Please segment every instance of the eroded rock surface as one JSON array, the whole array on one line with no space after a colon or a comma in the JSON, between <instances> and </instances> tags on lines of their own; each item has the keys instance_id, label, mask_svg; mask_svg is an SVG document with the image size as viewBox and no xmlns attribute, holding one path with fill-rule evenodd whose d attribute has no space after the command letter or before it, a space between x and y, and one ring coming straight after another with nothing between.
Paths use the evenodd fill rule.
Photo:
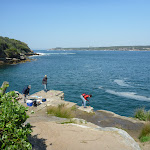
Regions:
<instances>
[{"instance_id":1,"label":"eroded rock surface","mask_svg":"<svg viewBox=\"0 0 150 150\"><path fill-rule=\"evenodd\" d=\"M82 150L84 149L89 150L93 149L97 150L101 149L102 150L140 150L139 146L134 140L126 131L112 127L101 127L92 123L86 121L82 119L75 118L72 120L76 123L64 124L59 124L68 120L64 118L60 118L52 116L48 116L46 113L46 108L49 106L57 106L61 104L65 104L65 106L70 107L75 106L76 104L72 102L65 101L64 98L64 93L61 91L56 91L52 90L47 92L41 91L34 94L27 98L34 99L38 99L42 101L43 98L46 98L46 102L44 102L40 105L36 107L29 107L29 109L28 113L31 117L26 121L29 122L33 127L33 132L31 138L30 136L30 141L33 145L33 149L38 150L36 149L46 150L44 149L51 150L71 150L77 150L75 149ZM78 107L80 111L93 112L93 108L88 107L85 109L81 107L77 106ZM21 100L20 101L20 102L21 103L25 106L27 105ZM114 114L109 114L110 116L114 116Z\"/></svg>"}]
</instances>

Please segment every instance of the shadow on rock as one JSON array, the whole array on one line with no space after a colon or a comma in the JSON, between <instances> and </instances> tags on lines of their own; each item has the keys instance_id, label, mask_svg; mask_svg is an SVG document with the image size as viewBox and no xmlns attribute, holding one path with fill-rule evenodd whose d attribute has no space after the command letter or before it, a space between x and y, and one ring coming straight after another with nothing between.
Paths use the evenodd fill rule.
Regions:
<instances>
[{"instance_id":1,"label":"shadow on rock","mask_svg":"<svg viewBox=\"0 0 150 150\"><path fill-rule=\"evenodd\" d=\"M46 139L40 138L40 139L36 136L38 136L38 134L33 136L32 135L28 137L29 141L32 145L32 150L46 150L47 147L45 143Z\"/></svg>"}]
</instances>

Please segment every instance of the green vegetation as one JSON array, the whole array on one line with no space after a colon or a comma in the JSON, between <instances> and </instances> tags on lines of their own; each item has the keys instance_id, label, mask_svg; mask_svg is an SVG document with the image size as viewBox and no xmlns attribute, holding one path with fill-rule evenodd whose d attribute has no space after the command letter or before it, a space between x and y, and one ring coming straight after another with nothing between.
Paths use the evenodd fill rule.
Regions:
<instances>
[{"instance_id":1,"label":"green vegetation","mask_svg":"<svg viewBox=\"0 0 150 150\"><path fill-rule=\"evenodd\" d=\"M4 94L7 88L8 86L9 88L9 82L5 81L4 81L0 89L0 97Z\"/></svg>"},{"instance_id":2,"label":"green vegetation","mask_svg":"<svg viewBox=\"0 0 150 150\"><path fill-rule=\"evenodd\" d=\"M76 123L76 121L72 119L68 120L70 121L65 121L60 124L67 124L72 123Z\"/></svg>"},{"instance_id":3,"label":"green vegetation","mask_svg":"<svg viewBox=\"0 0 150 150\"><path fill-rule=\"evenodd\" d=\"M146 111L144 108L140 108L136 110L134 117L137 118L142 121L150 121L150 111Z\"/></svg>"},{"instance_id":4,"label":"green vegetation","mask_svg":"<svg viewBox=\"0 0 150 150\"><path fill-rule=\"evenodd\" d=\"M150 141L150 122L149 122L145 124L140 134L139 138L141 142L145 142Z\"/></svg>"},{"instance_id":5,"label":"green vegetation","mask_svg":"<svg viewBox=\"0 0 150 150\"><path fill-rule=\"evenodd\" d=\"M150 119L150 111L146 111L145 108L140 108L136 110L134 117L137 118L142 121L147 121L147 122L142 129L141 133L140 134L139 138L141 142L145 142L150 141L150 121L149 123Z\"/></svg>"},{"instance_id":6,"label":"green vegetation","mask_svg":"<svg viewBox=\"0 0 150 150\"><path fill-rule=\"evenodd\" d=\"M57 105L59 106L57 107L52 106L48 107L47 112L49 114L51 114L57 117L64 118L73 118L74 116L74 110L71 109L73 108L68 108L64 106L66 105L63 104L59 104L61 105Z\"/></svg>"},{"instance_id":7,"label":"green vegetation","mask_svg":"<svg viewBox=\"0 0 150 150\"><path fill-rule=\"evenodd\" d=\"M71 109L72 111L76 111L77 109L76 105L72 106Z\"/></svg>"},{"instance_id":8,"label":"green vegetation","mask_svg":"<svg viewBox=\"0 0 150 150\"><path fill-rule=\"evenodd\" d=\"M16 101L17 96L14 91L12 91L5 94L1 94L3 93L1 91L0 98L0 149L15 150L21 150L26 149L30 150L32 149L32 145L30 144L28 140L28 136L32 131L30 125L31 124L24 125L24 123L28 117L26 113L27 109L27 108L18 103L17 99Z\"/></svg>"},{"instance_id":9,"label":"green vegetation","mask_svg":"<svg viewBox=\"0 0 150 150\"><path fill-rule=\"evenodd\" d=\"M25 54L32 53L33 55L33 51L31 51L31 50L26 43L22 42L18 40L12 39L7 38L9 37L4 37L0 36L0 58L7 58L5 57L14 58L20 58L20 54Z\"/></svg>"}]
</instances>

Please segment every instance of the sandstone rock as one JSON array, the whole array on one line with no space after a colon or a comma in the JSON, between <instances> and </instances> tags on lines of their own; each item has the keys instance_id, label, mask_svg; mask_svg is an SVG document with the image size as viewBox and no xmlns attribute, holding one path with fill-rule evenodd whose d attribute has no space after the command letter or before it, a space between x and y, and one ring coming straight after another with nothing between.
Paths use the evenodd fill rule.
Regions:
<instances>
[{"instance_id":1,"label":"sandstone rock","mask_svg":"<svg viewBox=\"0 0 150 150\"><path fill-rule=\"evenodd\" d=\"M39 135L39 138L44 138L47 140L46 144L48 149L51 149L49 144L48 143L49 141L53 143L53 148L65 150L66 149L81 149L85 148L87 150L95 149L96 150L100 150L98 149L105 150L140 150L139 146L129 134L125 131L120 129L109 127L103 128L91 123L87 122L82 119L74 118L72 119L76 122L70 124L64 125L53 123L46 120L49 120L45 118L43 122L43 117L41 117L41 121L35 122L32 125L34 126L32 135ZM56 91L52 90L47 92L41 91L36 93L30 96L32 98L37 96L38 99L46 98L47 101L42 103L42 104L37 107L30 107L30 110L29 108L30 113L34 112L31 119L29 120L31 121L33 117L39 117L41 111L38 110L43 110L48 106L58 106L59 104L63 104L69 107L76 105L75 103L64 101L64 93L61 91ZM82 111L91 112L93 112L93 107L86 107L88 108L79 107L78 109ZM109 114L116 117L120 116L113 113ZM35 113L39 111L38 115ZM68 145L68 141L69 139L69 143ZM22 103L25 105L27 104Z\"/></svg>"},{"instance_id":2,"label":"sandstone rock","mask_svg":"<svg viewBox=\"0 0 150 150\"><path fill-rule=\"evenodd\" d=\"M84 111L89 113L93 113L93 107L89 106L88 105L85 109L83 106L78 107L79 110Z\"/></svg>"},{"instance_id":3,"label":"sandstone rock","mask_svg":"<svg viewBox=\"0 0 150 150\"><path fill-rule=\"evenodd\" d=\"M132 147L133 150L141 150L141 149L138 144L139 143L136 143L134 139L125 131L121 129L110 127L104 127L106 128L99 127L98 130L106 131L115 132L116 132L122 136L124 140L121 142L123 142L128 145Z\"/></svg>"},{"instance_id":4,"label":"sandstone rock","mask_svg":"<svg viewBox=\"0 0 150 150\"><path fill-rule=\"evenodd\" d=\"M117 114L114 113L114 112L103 110L96 110L99 112L105 113L112 116L113 117L122 119L130 121L134 123L135 123L139 122L144 123L144 121L141 121L137 119L133 118L125 117L126 116L121 116Z\"/></svg>"}]
</instances>

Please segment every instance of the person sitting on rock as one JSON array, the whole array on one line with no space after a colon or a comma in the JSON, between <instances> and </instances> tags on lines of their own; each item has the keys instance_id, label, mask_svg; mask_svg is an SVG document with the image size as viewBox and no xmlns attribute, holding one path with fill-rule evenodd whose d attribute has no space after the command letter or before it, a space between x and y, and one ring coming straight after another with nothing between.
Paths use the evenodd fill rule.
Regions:
<instances>
[{"instance_id":1,"label":"person sitting on rock","mask_svg":"<svg viewBox=\"0 0 150 150\"><path fill-rule=\"evenodd\" d=\"M86 101L90 102L89 101L87 98L91 98L92 96L93 95L89 95L84 93L80 96L82 100L82 107L83 105L85 109L86 107Z\"/></svg>"}]
</instances>

